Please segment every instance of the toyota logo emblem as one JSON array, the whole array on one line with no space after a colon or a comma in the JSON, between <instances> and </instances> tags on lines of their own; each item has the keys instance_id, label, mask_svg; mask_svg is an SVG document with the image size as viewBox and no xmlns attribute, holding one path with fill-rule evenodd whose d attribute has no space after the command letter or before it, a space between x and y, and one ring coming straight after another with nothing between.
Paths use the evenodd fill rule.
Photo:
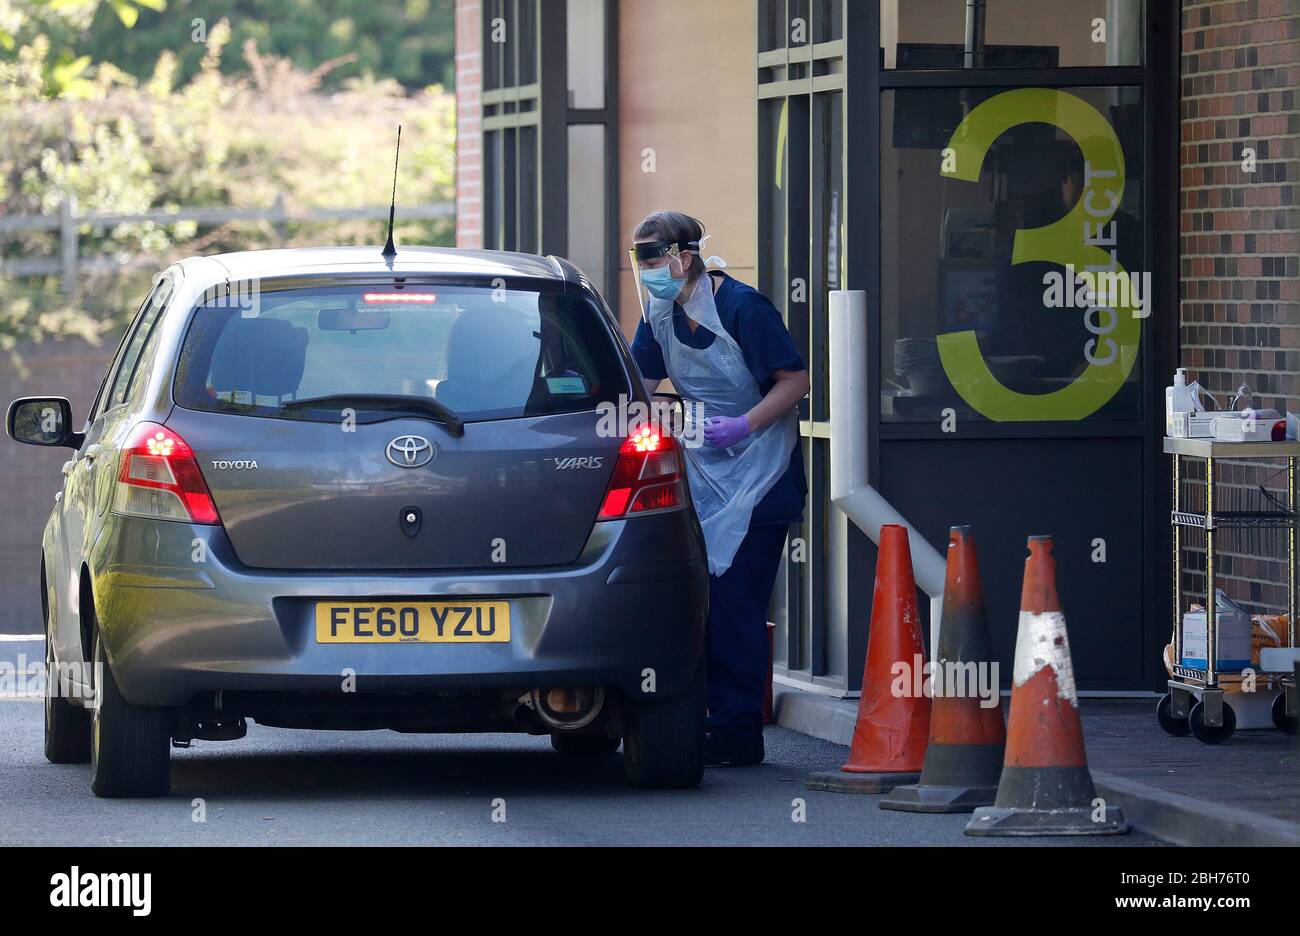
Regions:
<instances>
[{"instance_id":1,"label":"toyota logo emblem","mask_svg":"<svg viewBox=\"0 0 1300 936\"><path fill-rule=\"evenodd\" d=\"M386 448L386 457L393 465L403 468L417 468L427 464L432 461L436 453L434 447L430 441L424 437L412 435L405 435L396 438L389 442Z\"/></svg>"}]
</instances>

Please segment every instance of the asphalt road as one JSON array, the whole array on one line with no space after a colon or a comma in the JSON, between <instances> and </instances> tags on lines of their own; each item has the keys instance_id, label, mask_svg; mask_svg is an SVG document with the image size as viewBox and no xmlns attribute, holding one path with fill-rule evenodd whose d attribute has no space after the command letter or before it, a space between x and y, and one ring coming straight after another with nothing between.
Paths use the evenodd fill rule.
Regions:
<instances>
[{"instance_id":1,"label":"asphalt road","mask_svg":"<svg viewBox=\"0 0 1300 936\"><path fill-rule=\"evenodd\" d=\"M967 816L927 816L881 811L874 797L807 791L804 774L841 765L847 749L776 727L767 729L768 763L756 768L710 770L698 791L646 793L624 787L618 756L581 761L555 755L546 739L515 735L404 735L393 732L335 732L274 729L250 725L248 737L236 742L197 742L188 750L173 750L171 795L160 800L97 801L89 790L89 766L55 766L43 759L41 703L0 698L0 845L621 845L625 844L850 845L922 844L996 846L1039 844L1120 847L1161 844L1144 835L1030 840L968 838L961 833ZM41 644L0 645L0 660L13 660L18 652L40 660ZM202 800L207 821L195 822L196 800ZM796 800L803 800L805 821L795 821Z\"/></svg>"}]
</instances>

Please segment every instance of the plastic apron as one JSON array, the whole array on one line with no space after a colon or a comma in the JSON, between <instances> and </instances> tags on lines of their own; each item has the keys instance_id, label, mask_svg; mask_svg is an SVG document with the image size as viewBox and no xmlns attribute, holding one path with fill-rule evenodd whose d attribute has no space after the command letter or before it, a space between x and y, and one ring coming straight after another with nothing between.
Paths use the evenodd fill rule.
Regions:
<instances>
[{"instance_id":1,"label":"plastic apron","mask_svg":"<svg viewBox=\"0 0 1300 936\"><path fill-rule=\"evenodd\" d=\"M682 444L690 492L704 533L710 574L721 575L729 568L748 529L753 509L788 469L797 434L797 413L795 409L726 450L703 444L703 421L712 416L742 416L762 399L760 389L744 360L740 348L718 318L711 278L706 273L683 306L686 315L716 336L707 349L690 348L676 338L673 320L673 301L649 297L646 316L663 355L668 376L686 403L685 439L701 441Z\"/></svg>"}]
</instances>

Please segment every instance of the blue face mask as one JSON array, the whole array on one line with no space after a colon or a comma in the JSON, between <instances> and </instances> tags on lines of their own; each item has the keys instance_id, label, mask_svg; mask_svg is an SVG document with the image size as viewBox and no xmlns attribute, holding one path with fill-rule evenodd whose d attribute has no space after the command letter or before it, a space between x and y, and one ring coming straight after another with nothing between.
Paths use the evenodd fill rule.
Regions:
<instances>
[{"instance_id":1,"label":"blue face mask","mask_svg":"<svg viewBox=\"0 0 1300 936\"><path fill-rule=\"evenodd\" d=\"M662 300L673 300L684 285L684 280L672 277L669 267L665 266L660 268L646 269L641 270L641 281L651 295Z\"/></svg>"}]
</instances>

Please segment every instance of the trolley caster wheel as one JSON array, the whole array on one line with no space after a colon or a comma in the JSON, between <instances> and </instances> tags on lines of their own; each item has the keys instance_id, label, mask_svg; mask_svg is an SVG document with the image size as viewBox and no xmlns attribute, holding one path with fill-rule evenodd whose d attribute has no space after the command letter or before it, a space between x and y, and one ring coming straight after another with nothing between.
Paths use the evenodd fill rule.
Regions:
<instances>
[{"instance_id":1,"label":"trolley caster wheel","mask_svg":"<svg viewBox=\"0 0 1300 936\"><path fill-rule=\"evenodd\" d=\"M1274 698L1271 708L1271 714L1273 722L1277 728L1286 733L1292 735L1297 734L1297 718L1293 716L1288 716L1285 711L1286 699L1285 692L1281 692Z\"/></svg>"},{"instance_id":2,"label":"trolley caster wheel","mask_svg":"<svg viewBox=\"0 0 1300 936\"><path fill-rule=\"evenodd\" d=\"M1191 732L1196 739L1206 744L1219 744L1229 739L1235 730L1236 724L1235 714L1228 703L1223 702L1223 725L1216 727L1211 727L1204 724L1204 702L1198 701L1192 708L1189 714L1188 724Z\"/></svg>"},{"instance_id":3,"label":"trolley caster wheel","mask_svg":"<svg viewBox=\"0 0 1300 936\"><path fill-rule=\"evenodd\" d=\"M1191 729L1188 718L1177 718L1172 715L1172 693L1166 693L1158 702L1156 714L1159 725L1167 734L1177 737L1185 737L1190 733Z\"/></svg>"}]
</instances>

